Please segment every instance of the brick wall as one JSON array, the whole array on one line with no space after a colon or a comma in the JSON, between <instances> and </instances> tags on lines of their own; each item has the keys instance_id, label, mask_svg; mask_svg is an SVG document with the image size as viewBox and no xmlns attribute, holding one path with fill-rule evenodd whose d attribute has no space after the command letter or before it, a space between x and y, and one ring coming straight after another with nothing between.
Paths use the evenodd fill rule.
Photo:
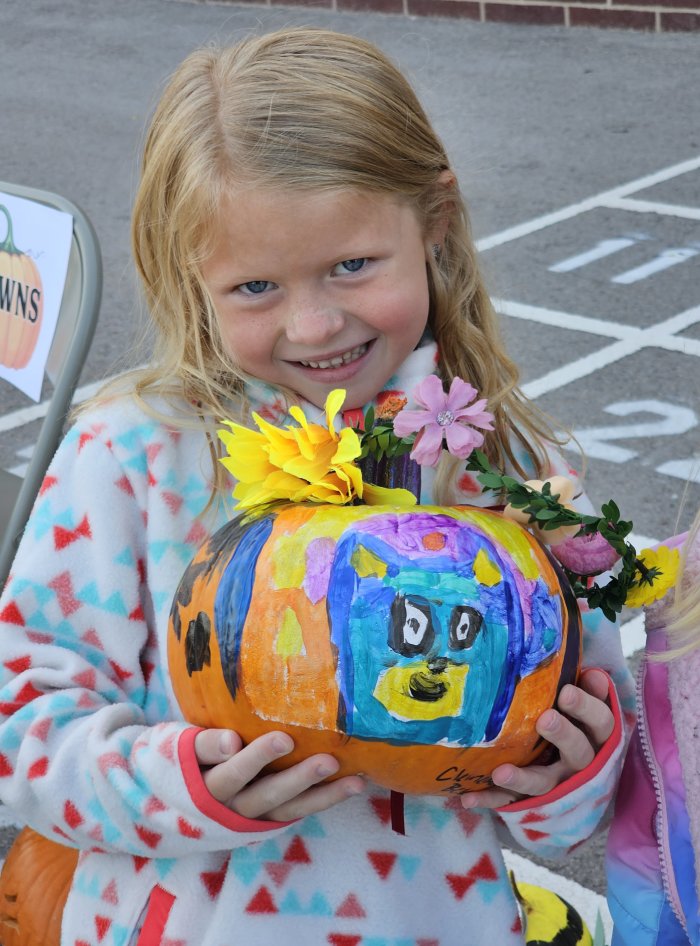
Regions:
<instances>
[{"instance_id":1,"label":"brick wall","mask_svg":"<svg viewBox=\"0 0 700 946\"><path fill-rule=\"evenodd\" d=\"M369 11L417 16L463 17L484 22L504 22L526 24L627 28L651 31L700 31L700 0L295 0L247 0L260 5L275 5L303 6L344 11Z\"/></svg>"}]
</instances>

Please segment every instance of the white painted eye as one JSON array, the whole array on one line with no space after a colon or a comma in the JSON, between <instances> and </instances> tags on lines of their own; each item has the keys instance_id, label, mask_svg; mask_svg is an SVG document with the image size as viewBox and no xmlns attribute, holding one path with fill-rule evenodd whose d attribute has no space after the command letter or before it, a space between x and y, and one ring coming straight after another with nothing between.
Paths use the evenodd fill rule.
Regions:
<instances>
[{"instance_id":1,"label":"white painted eye","mask_svg":"<svg viewBox=\"0 0 700 946\"><path fill-rule=\"evenodd\" d=\"M474 643L483 623L483 617L475 608L468 606L458 606L453 609L450 623L449 634L450 647L454 649L466 649L471 647Z\"/></svg>"},{"instance_id":2,"label":"white painted eye","mask_svg":"<svg viewBox=\"0 0 700 946\"><path fill-rule=\"evenodd\" d=\"M429 619L427 614L409 601L411 600L406 600L405 605L405 618L403 626L403 636L405 643L413 646L417 646L422 642L429 624Z\"/></svg>"}]
</instances>

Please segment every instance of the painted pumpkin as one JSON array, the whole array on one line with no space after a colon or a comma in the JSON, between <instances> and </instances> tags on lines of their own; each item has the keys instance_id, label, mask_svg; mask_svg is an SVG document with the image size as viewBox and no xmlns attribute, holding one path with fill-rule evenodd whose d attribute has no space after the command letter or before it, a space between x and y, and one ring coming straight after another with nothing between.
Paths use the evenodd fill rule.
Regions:
<instances>
[{"instance_id":1,"label":"painted pumpkin","mask_svg":"<svg viewBox=\"0 0 700 946\"><path fill-rule=\"evenodd\" d=\"M227 727L238 731L246 742L272 729L283 729L295 740L295 750L278 763L281 768L317 752L330 752L342 763L339 775L360 772L384 787L407 793L460 793L485 787L495 766L507 760L521 766L534 760L546 746L533 729L537 717L554 703L561 686L576 679L580 656L580 617L576 601L557 563L528 531L494 512L469 507L319 506L290 505L254 519L233 519L205 544L187 569L173 602L169 636L169 664L175 693L186 720L204 727Z\"/></svg>"},{"instance_id":2,"label":"painted pumpkin","mask_svg":"<svg viewBox=\"0 0 700 946\"><path fill-rule=\"evenodd\" d=\"M8 851L0 876L0 943L4 946L59 946L62 914L71 885L79 854L78 850L59 844L40 835L29 828L23 828Z\"/></svg>"},{"instance_id":3,"label":"painted pumpkin","mask_svg":"<svg viewBox=\"0 0 700 946\"><path fill-rule=\"evenodd\" d=\"M34 261L27 255L16 248L13 241L12 220L7 209L0 204L0 214L5 215L7 226L6 238L0 245L0 363L10 368L20 369L26 366L33 353L39 337L43 311L43 297L41 277Z\"/></svg>"}]
</instances>

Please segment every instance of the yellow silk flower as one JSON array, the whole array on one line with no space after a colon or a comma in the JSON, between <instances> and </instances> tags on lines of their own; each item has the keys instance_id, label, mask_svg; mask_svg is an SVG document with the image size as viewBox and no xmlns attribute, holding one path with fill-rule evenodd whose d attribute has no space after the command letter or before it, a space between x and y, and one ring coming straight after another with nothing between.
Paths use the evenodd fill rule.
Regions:
<instances>
[{"instance_id":1,"label":"yellow silk flower","mask_svg":"<svg viewBox=\"0 0 700 946\"><path fill-rule=\"evenodd\" d=\"M292 405L290 413L299 426L276 427L253 412L257 432L230 421L222 422L230 429L217 431L227 451L221 461L238 482L232 493L241 509L247 509L277 501L328 503L340 505L348 504L357 499L371 505L383 503L413 505L417 500L409 491L384 489L363 482L360 469L355 462L362 452L358 434L351 428L335 429L335 419L344 401L346 392L340 388L330 392L325 403L326 427L309 422L300 408Z\"/></svg>"},{"instance_id":2,"label":"yellow silk flower","mask_svg":"<svg viewBox=\"0 0 700 946\"><path fill-rule=\"evenodd\" d=\"M631 588L624 603L629 607L638 607L650 604L664 596L668 589L675 585L680 561L680 555L678 549L671 549L662 545L654 549L645 549L640 552L638 557L647 568L657 568L659 573L651 585L645 582L638 584Z\"/></svg>"}]
</instances>

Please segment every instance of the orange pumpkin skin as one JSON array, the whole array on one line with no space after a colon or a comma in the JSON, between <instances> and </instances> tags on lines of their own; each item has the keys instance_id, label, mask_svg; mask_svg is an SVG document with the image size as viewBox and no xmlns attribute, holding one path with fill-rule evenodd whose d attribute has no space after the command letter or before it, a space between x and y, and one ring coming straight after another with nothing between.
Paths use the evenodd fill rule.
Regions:
<instances>
[{"instance_id":1,"label":"orange pumpkin skin","mask_svg":"<svg viewBox=\"0 0 700 946\"><path fill-rule=\"evenodd\" d=\"M33 353L40 334L43 311L43 293L41 277L34 261L14 246L11 219L6 208L0 204L0 213L6 218L7 236L0 246L0 363L10 368L20 369L26 366Z\"/></svg>"},{"instance_id":2,"label":"orange pumpkin skin","mask_svg":"<svg viewBox=\"0 0 700 946\"><path fill-rule=\"evenodd\" d=\"M293 737L296 749L274 765L282 769L320 751L333 754L341 764L338 776L358 772L391 790L419 794L459 794L488 787L492 770L504 761L527 766L546 746L534 730L535 719L555 703L560 687L577 679L581 644L580 614L572 592L556 563L527 530L491 511L466 507L344 507L291 505L255 520L233 520L206 542L186 571L172 605L167 654L174 691L185 718L198 726L235 729L246 743L271 730L283 730Z\"/></svg>"},{"instance_id":3,"label":"orange pumpkin skin","mask_svg":"<svg viewBox=\"0 0 700 946\"><path fill-rule=\"evenodd\" d=\"M17 837L9 851L0 874L0 943L4 946L59 946L63 910L71 886L79 852L48 839L25 827Z\"/></svg>"}]
</instances>

